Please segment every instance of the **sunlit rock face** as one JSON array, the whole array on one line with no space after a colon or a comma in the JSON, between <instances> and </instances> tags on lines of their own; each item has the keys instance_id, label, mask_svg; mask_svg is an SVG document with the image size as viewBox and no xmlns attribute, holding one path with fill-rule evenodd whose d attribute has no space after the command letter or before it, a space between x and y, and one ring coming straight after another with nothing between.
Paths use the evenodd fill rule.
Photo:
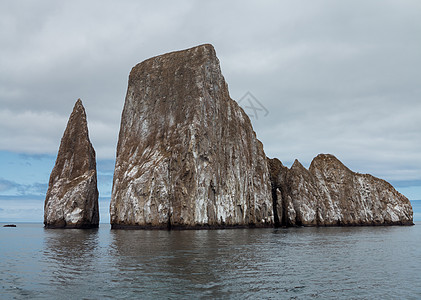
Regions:
<instances>
[{"instance_id":1,"label":"sunlit rock face","mask_svg":"<svg viewBox=\"0 0 421 300\"><path fill-rule=\"evenodd\" d=\"M87 123L85 110L80 99L76 103L70 117L61 142L55 165L50 176L49 185L45 200L44 211L44 225L48 228L93 228L98 227L99 221L98 201L97 178L95 152L89 140Z\"/></svg>"},{"instance_id":2,"label":"sunlit rock face","mask_svg":"<svg viewBox=\"0 0 421 300\"><path fill-rule=\"evenodd\" d=\"M227 85L221 73L218 59L212 45L202 45L190 49L166 54L149 59L135 66L130 73L127 93L122 116L117 151L110 210L112 228L175 228L269 226L273 225L273 211L268 167L262 144L257 139L248 117L235 101L230 98Z\"/></svg>"},{"instance_id":3,"label":"sunlit rock face","mask_svg":"<svg viewBox=\"0 0 421 300\"><path fill-rule=\"evenodd\" d=\"M398 192L387 182L367 174L361 174L353 172L346 167L333 155L319 154L312 162L308 171L296 160L289 170L277 159L269 159L272 187L272 192L277 224L285 226L303 225L308 226L326 226L339 225L343 226L364 225L413 225L413 211L409 200Z\"/></svg>"}]
</instances>

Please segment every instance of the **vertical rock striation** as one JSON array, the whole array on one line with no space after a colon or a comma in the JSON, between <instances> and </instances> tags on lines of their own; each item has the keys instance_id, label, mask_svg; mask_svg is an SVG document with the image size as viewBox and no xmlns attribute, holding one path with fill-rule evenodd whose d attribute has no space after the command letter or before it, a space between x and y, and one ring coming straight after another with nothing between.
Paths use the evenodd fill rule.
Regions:
<instances>
[{"instance_id":1,"label":"vertical rock striation","mask_svg":"<svg viewBox=\"0 0 421 300\"><path fill-rule=\"evenodd\" d=\"M110 210L112 228L138 227L153 228L179 227L183 228L253 226L267 226L273 224L272 205L268 167L262 144L257 139L247 115L229 95L227 85L221 73L218 59L211 44L196 47L151 58L135 66L130 73L127 93L122 116L117 151Z\"/></svg>"},{"instance_id":2,"label":"vertical rock striation","mask_svg":"<svg viewBox=\"0 0 421 300\"><path fill-rule=\"evenodd\" d=\"M91 228L98 227L99 221L98 201L97 178L95 152L89 140L87 123L85 110L80 99L76 103L70 117L61 142L55 165L50 176L49 185L45 200L44 211L44 225L48 228Z\"/></svg>"},{"instance_id":3,"label":"vertical rock striation","mask_svg":"<svg viewBox=\"0 0 421 300\"><path fill-rule=\"evenodd\" d=\"M364 225L413 225L413 212L409 200L398 192L387 182L367 174L361 174L353 172L346 167L333 155L319 154L312 162L308 171L296 160L289 170L278 159L270 159L269 164L275 213L275 219L279 225L286 226L302 225L307 226L326 226L339 225L343 226Z\"/></svg>"}]
</instances>

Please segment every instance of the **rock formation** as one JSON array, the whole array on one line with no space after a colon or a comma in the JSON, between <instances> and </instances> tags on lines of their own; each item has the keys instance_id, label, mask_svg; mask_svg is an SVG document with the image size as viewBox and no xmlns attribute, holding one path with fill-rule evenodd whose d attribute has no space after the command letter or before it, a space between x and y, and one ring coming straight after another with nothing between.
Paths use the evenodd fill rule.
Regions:
<instances>
[{"instance_id":1,"label":"rock formation","mask_svg":"<svg viewBox=\"0 0 421 300\"><path fill-rule=\"evenodd\" d=\"M413 218L412 208L409 201L386 182L370 175L354 173L332 155L320 155L315 158L307 171L297 160L289 170L278 159L266 159L262 145L257 139L247 115L229 95L227 85L221 73L215 51L211 45L203 45L189 49L166 54L149 59L135 66L130 73L127 93L121 120L110 208L111 228L207 228L255 226L262 227L275 225L296 226L411 225Z\"/></svg>"},{"instance_id":2,"label":"rock formation","mask_svg":"<svg viewBox=\"0 0 421 300\"><path fill-rule=\"evenodd\" d=\"M44 211L44 225L48 228L91 228L98 227L99 221L98 201L97 178L95 152L89 140L87 123L85 111L80 98L76 103L69 119L66 129L62 138L55 165L50 176L49 185L45 200Z\"/></svg>"},{"instance_id":3,"label":"rock formation","mask_svg":"<svg viewBox=\"0 0 421 300\"><path fill-rule=\"evenodd\" d=\"M211 44L196 47L151 58L137 65L131 70L126 98L122 115L117 151L110 210L112 228L165 228L170 227L193 228L204 227L269 226L273 224L273 211L268 167L262 144L257 139L247 115L229 95L227 85L221 73L218 59Z\"/></svg>"},{"instance_id":4,"label":"rock formation","mask_svg":"<svg viewBox=\"0 0 421 300\"><path fill-rule=\"evenodd\" d=\"M288 226L300 225L309 226L327 226L338 225L342 226L363 225L413 225L413 212L409 200L398 192L387 182L367 174L361 174L353 172L346 167L333 155L319 154L312 162L308 171L296 160L289 170L278 159L269 159L272 187L272 194L274 201L275 222L279 225Z\"/></svg>"}]
</instances>

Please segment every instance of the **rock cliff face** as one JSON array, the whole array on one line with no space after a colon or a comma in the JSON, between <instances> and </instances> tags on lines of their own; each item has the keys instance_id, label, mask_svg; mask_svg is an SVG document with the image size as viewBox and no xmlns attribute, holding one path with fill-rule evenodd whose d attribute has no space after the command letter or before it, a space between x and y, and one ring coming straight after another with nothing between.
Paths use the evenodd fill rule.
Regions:
<instances>
[{"instance_id":1,"label":"rock cliff face","mask_svg":"<svg viewBox=\"0 0 421 300\"><path fill-rule=\"evenodd\" d=\"M135 66L130 73L127 93L121 121L117 152L110 211L112 228L157 228L178 227L185 228L210 227L269 226L273 224L273 214L269 173L263 147L257 139L247 115L229 95L227 85L221 73L218 59L212 45L203 45L186 50L170 53L149 59Z\"/></svg>"},{"instance_id":2,"label":"rock cliff face","mask_svg":"<svg viewBox=\"0 0 421 300\"><path fill-rule=\"evenodd\" d=\"M332 155L319 154L312 162L308 171L296 160L289 170L278 159L270 159L269 164L273 195L275 220L279 225L288 226L300 225L309 226L324 226L341 225L345 226L360 225L413 225L413 212L409 200L398 192L387 182L367 174L359 174L351 171Z\"/></svg>"},{"instance_id":3,"label":"rock cliff face","mask_svg":"<svg viewBox=\"0 0 421 300\"><path fill-rule=\"evenodd\" d=\"M49 185L45 200L44 211L44 225L48 228L89 228L98 227L99 221L97 179L95 152L89 140L86 116L84 108L80 99L76 103L69 119L66 129L62 138L55 165L50 176Z\"/></svg>"}]
</instances>

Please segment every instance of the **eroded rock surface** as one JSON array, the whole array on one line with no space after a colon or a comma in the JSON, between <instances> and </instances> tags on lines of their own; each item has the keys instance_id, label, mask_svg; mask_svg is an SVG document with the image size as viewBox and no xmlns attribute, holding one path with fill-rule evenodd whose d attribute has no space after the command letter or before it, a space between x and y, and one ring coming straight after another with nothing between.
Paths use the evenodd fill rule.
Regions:
<instances>
[{"instance_id":1,"label":"eroded rock surface","mask_svg":"<svg viewBox=\"0 0 421 300\"><path fill-rule=\"evenodd\" d=\"M271 191L268 168L262 144L257 139L247 115L229 95L227 85L221 73L218 59L212 45L203 45L186 50L170 53L149 59L135 66L130 73L127 93L121 121L110 210L112 228L138 227L153 228L179 227L183 228L253 226L269 226L273 224Z\"/></svg>"},{"instance_id":2,"label":"eroded rock surface","mask_svg":"<svg viewBox=\"0 0 421 300\"><path fill-rule=\"evenodd\" d=\"M278 159L269 159L269 166L271 174L272 192L274 199L275 219L279 225L288 226L300 225L311 226L324 226L341 225L345 226L358 225L413 225L413 214L412 207L408 199L395 190L390 184L383 180L367 174L361 174L353 172L346 167L333 155L319 154L312 162L308 170L296 160L289 170Z\"/></svg>"},{"instance_id":3,"label":"eroded rock surface","mask_svg":"<svg viewBox=\"0 0 421 300\"><path fill-rule=\"evenodd\" d=\"M70 117L61 142L55 165L50 176L49 185L45 200L44 211L44 225L48 228L89 228L98 227L99 221L98 201L97 178L95 152L89 140L87 123L85 110L80 99L76 103Z\"/></svg>"}]
</instances>

